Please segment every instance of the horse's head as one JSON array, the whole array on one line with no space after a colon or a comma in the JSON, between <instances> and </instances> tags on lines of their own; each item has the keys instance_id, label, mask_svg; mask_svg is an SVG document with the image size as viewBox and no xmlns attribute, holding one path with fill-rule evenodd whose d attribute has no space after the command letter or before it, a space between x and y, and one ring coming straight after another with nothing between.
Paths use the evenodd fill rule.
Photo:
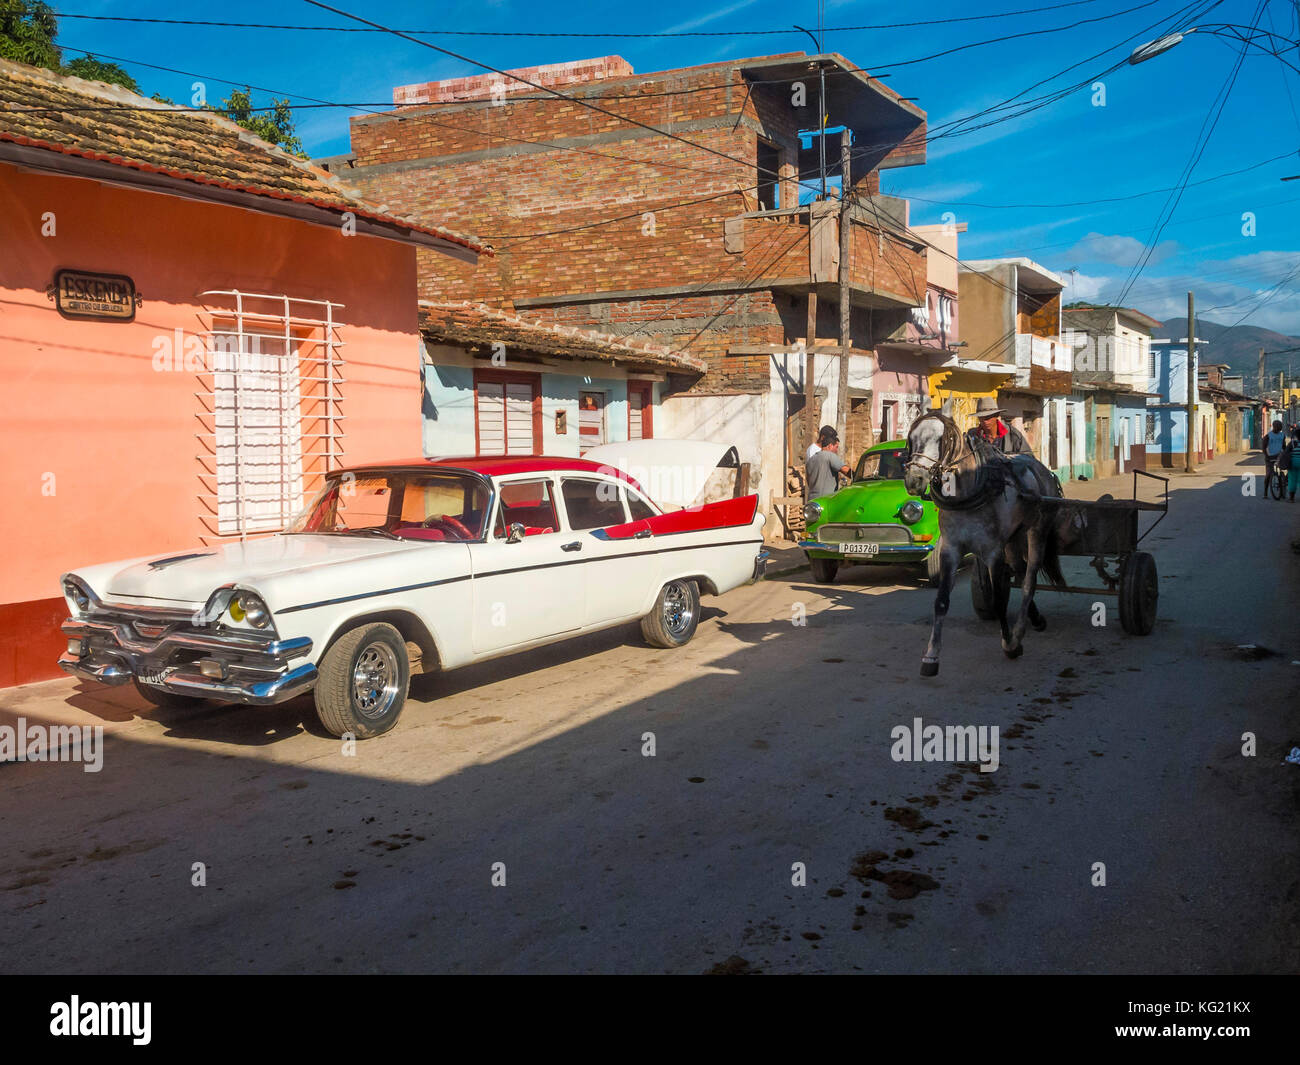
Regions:
<instances>
[{"instance_id":1,"label":"horse's head","mask_svg":"<svg viewBox=\"0 0 1300 1065\"><path fill-rule=\"evenodd\" d=\"M944 450L947 428L950 423L944 415L937 411L932 411L915 420L908 434L909 459L904 470L904 483L910 495L921 495L934 472L945 461Z\"/></svg>"}]
</instances>

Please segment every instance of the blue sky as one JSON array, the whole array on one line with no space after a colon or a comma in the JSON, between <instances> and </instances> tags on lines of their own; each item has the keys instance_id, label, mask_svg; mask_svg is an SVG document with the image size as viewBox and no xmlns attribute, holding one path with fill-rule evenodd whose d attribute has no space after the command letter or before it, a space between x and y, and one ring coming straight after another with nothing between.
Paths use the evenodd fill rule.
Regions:
<instances>
[{"instance_id":1,"label":"blue sky","mask_svg":"<svg viewBox=\"0 0 1300 1065\"><path fill-rule=\"evenodd\" d=\"M947 211L969 227L959 248L962 259L1025 255L1063 274L1072 298L1114 300L1167 199L1163 193L1106 203L1090 202L1174 187L1198 142L1198 133L1236 60L1238 46L1203 30L1140 66L1126 66L1041 109L980 130L935 140L926 165L885 172L881 190L912 199L912 222L941 222ZM892 0L827 0L825 50L840 52L925 108L932 129L998 103L1076 63L1075 70L1027 94L1033 96L1085 80L1167 29L1253 21L1258 0L1200 0L1189 19L1180 0L1083 0L1058 8L1059 0L939 0L922 6ZM1271 55L1249 49L1219 121L1191 177L1192 181L1125 302L1160 318L1184 314L1188 286L1196 290L1198 313L1226 325L1238 321L1300 335L1300 183L1279 180L1300 170L1300 75ZM817 3L768 0L665 0L649 8L504 0L426 4L387 0L333 0L333 5L400 28L561 32L722 32L727 36L670 39L437 37L430 40L503 69L618 53L640 73L745 56L812 49L812 41L797 31L768 36L735 36L733 31L786 30L792 21L815 28ZM373 33L326 33L128 24L63 18L59 32L68 59L78 48L197 73L209 79L210 99L229 90L217 78L335 102L381 104L396 85L476 73L480 70L400 39ZM53 5L64 13L348 26L349 22L305 3L232 0L218 7L186 2L61 0ZM319 108L299 111L299 134L313 156L347 151L347 116L357 110ZM1300 0L1268 0L1258 25L1292 40L1299 38ZM192 78L124 62L145 90L187 100ZM968 17L1050 5L1055 9L1009 17L851 32L837 28ZM994 42L922 62L904 62L991 38ZM1290 152L1288 157L1224 179L1204 181ZM1014 34L1067 27L1083 19L1102 20L1015 40ZM1284 58L1300 67L1300 52L1293 47Z\"/></svg>"}]
</instances>

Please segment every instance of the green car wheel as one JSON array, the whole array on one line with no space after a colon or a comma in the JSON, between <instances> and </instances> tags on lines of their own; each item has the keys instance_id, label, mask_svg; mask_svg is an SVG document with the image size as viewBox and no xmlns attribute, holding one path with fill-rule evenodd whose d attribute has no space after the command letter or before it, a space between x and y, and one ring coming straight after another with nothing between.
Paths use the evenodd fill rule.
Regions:
<instances>
[{"instance_id":1,"label":"green car wheel","mask_svg":"<svg viewBox=\"0 0 1300 1065\"><path fill-rule=\"evenodd\" d=\"M837 560L829 559L811 558L810 561L813 578L816 583L829 584L834 582L840 564Z\"/></svg>"}]
</instances>

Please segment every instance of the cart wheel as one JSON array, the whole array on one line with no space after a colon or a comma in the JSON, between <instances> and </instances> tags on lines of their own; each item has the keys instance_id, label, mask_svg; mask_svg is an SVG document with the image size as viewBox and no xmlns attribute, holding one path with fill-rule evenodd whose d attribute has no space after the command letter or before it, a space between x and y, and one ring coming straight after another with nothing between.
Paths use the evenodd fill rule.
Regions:
<instances>
[{"instance_id":1,"label":"cart wheel","mask_svg":"<svg viewBox=\"0 0 1300 1065\"><path fill-rule=\"evenodd\" d=\"M1121 625L1125 632L1131 635L1147 635L1152 631L1156 618L1158 598L1158 575L1154 558L1146 552L1135 552L1124 560L1121 566L1119 592L1119 604Z\"/></svg>"},{"instance_id":2,"label":"cart wheel","mask_svg":"<svg viewBox=\"0 0 1300 1065\"><path fill-rule=\"evenodd\" d=\"M1011 579L1010 571L1004 566L1000 567L1000 577L997 597L995 598L992 578L987 567L979 560L975 558L971 578L971 595L973 608L977 617L983 620L996 620L1005 609L1009 599Z\"/></svg>"}]
</instances>

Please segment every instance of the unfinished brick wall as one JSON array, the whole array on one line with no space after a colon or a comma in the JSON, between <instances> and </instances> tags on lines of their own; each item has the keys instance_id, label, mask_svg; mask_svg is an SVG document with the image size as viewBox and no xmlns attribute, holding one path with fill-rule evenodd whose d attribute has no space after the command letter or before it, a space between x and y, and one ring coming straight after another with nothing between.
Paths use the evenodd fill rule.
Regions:
<instances>
[{"instance_id":1,"label":"unfinished brick wall","mask_svg":"<svg viewBox=\"0 0 1300 1065\"><path fill-rule=\"evenodd\" d=\"M422 298L482 302L540 320L560 321L616 332L643 329L636 335L707 359L712 369L700 388L767 384L768 359L727 354L734 345L785 344L788 332L767 282L796 282L809 276L808 229L793 220L747 222L744 252L727 252L723 221L756 210L760 137L780 152L783 203L789 204L800 129L816 124L815 106L794 109L788 84L756 85L747 81L734 61L648 75L563 83L563 91L637 122L674 132L719 154L712 154L568 100L504 97L450 105L404 107L392 113L352 119L353 169L338 170L339 178L396 214L432 221L483 238L497 251L472 267L429 252L419 255L419 285ZM924 287L924 256L865 230L854 237L854 262L870 273L863 283L908 300ZM403 99L481 96L497 75L406 88ZM899 158L924 148L924 127L896 152ZM879 190L878 174L861 176L859 188ZM616 56L586 62L618 71Z\"/></svg>"},{"instance_id":2,"label":"unfinished brick wall","mask_svg":"<svg viewBox=\"0 0 1300 1065\"><path fill-rule=\"evenodd\" d=\"M1040 305L1030 316L1030 331L1034 336L1045 337L1054 337L1059 334L1061 315L1061 293L1056 293ZM1045 298L1038 295L1037 300L1041 300Z\"/></svg>"},{"instance_id":3,"label":"unfinished brick wall","mask_svg":"<svg viewBox=\"0 0 1300 1065\"><path fill-rule=\"evenodd\" d=\"M711 369L695 386L695 390L714 391L730 388L748 389L766 388L769 380L769 355L730 355L732 347L786 344L789 338L777 302L788 299L764 290L692 296L688 294L625 300L594 300L530 308L528 316L546 322L593 329L634 340L642 340L705 359Z\"/></svg>"}]
</instances>

